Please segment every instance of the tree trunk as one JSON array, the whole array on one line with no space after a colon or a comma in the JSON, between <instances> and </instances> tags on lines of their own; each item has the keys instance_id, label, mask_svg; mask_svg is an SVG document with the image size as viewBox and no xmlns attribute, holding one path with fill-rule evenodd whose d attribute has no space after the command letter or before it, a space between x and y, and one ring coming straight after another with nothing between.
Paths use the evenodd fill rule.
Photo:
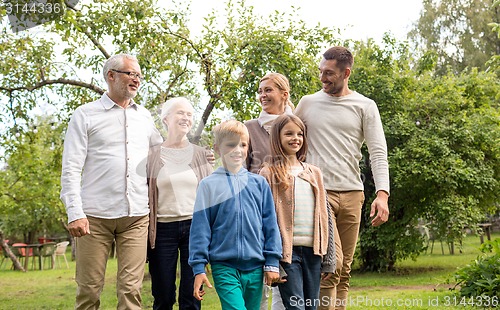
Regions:
<instances>
[{"instance_id":1,"label":"tree trunk","mask_svg":"<svg viewBox=\"0 0 500 310\"><path fill-rule=\"evenodd\" d=\"M13 263L14 268L15 270L19 270L24 272L26 271L17 258L12 252L4 239L3 233L4 232L0 231L0 244L4 253L10 258Z\"/></svg>"}]
</instances>

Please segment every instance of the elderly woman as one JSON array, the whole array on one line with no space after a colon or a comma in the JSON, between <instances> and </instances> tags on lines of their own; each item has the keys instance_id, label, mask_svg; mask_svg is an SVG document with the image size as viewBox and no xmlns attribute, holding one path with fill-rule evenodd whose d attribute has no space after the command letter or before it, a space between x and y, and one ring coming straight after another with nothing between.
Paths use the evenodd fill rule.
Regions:
<instances>
[{"instance_id":1,"label":"elderly woman","mask_svg":"<svg viewBox=\"0 0 500 310\"><path fill-rule=\"evenodd\" d=\"M206 159L210 156L205 149L189 142L187 135L193 126L193 114L194 110L191 104L186 98L180 97L168 100L162 107L161 120L167 132L167 136L163 144L152 148L149 154L147 167L148 173L150 213L149 240L148 256L154 301L153 309L172 309L176 301L176 274L178 257L180 257L179 309L201 309L200 302L193 297L193 284L194 276L191 268L188 264L189 234L197 187L200 180L212 173L212 166Z\"/></svg>"},{"instance_id":2,"label":"elderly woman","mask_svg":"<svg viewBox=\"0 0 500 310\"><path fill-rule=\"evenodd\" d=\"M269 73L260 79L258 90L259 100L262 106L262 110L258 118L245 122L245 124L248 129L250 140L247 161L247 170L257 174L265 162L268 162L271 156L269 131L274 122L280 115L285 114L293 115L294 106L289 98L290 94L290 87L288 79L283 75L279 73ZM284 309L278 287L272 287L272 310L279 310ZM261 305L261 309L268 309L268 301L269 289L264 285Z\"/></svg>"}]
</instances>

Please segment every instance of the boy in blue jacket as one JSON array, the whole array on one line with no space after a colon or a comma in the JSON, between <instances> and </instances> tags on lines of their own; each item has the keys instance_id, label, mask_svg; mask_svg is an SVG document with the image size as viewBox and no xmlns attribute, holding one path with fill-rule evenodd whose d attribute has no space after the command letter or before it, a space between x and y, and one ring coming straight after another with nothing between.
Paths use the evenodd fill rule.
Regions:
<instances>
[{"instance_id":1,"label":"boy in blue jacket","mask_svg":"<svg viewBox=\"0 0 500 310\"><path fill-rule=\"evenodd\" d=\"M232 309L259 310L262 291L263 277L267 286L279 281L279 262L282 251L281 240L277 223L272 194L269 185L263 177L249 172L243 167L247 156L249 135L245 125L235 120L229 120L214 127L214 150L221 157L223 165L199 183L190 233L189 262L195 275L193 295L201 301L205 292L202 288L203 283L210 288L212 287L205 273L205 266L210 262L214 282L223 310Z\"/></svg>"}]
</instances>

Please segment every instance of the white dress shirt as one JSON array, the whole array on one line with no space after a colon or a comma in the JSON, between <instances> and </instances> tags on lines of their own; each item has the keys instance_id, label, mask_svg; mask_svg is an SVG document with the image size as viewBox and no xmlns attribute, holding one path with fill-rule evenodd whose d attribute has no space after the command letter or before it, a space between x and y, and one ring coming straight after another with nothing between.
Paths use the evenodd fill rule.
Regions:
<instances>
[{"instance_id":1,"label":"white dress shirt","mask_svg":"<svg viewBox=\"0 0 500 310\"><path fill-rule=\"evenodd\" d=\"M105 93L100 99L77 108L69 122L64 143L64 148L62 161L61 192L61 199L66 207L69 222L88 216L109 219L131 216L143 216L149 213L145 160L150 146L160 144L163 140L155 126L149 111L143 107L136 104L132 101L127 108L123 108L112 101Z\"/></svg>"}]
</instances>

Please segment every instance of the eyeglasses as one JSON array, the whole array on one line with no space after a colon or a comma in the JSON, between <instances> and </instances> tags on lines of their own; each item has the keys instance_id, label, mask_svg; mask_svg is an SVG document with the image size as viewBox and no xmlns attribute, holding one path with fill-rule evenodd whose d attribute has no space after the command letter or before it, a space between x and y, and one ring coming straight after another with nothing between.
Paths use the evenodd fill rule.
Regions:
<instances>
[{"instance_id":1,"label":"eyeglasses","mask_svg":"<svg viewBox=\"0 0 500 310\"><path fill-rule=\"evenodd\" d=\"M112 71L125 74L129 76L131 78L135 79L139 79L141 82L144 81L144 77L138 73L127 71L123 71L112 69L109 70Z\"/></svg>"}]
</instances>

